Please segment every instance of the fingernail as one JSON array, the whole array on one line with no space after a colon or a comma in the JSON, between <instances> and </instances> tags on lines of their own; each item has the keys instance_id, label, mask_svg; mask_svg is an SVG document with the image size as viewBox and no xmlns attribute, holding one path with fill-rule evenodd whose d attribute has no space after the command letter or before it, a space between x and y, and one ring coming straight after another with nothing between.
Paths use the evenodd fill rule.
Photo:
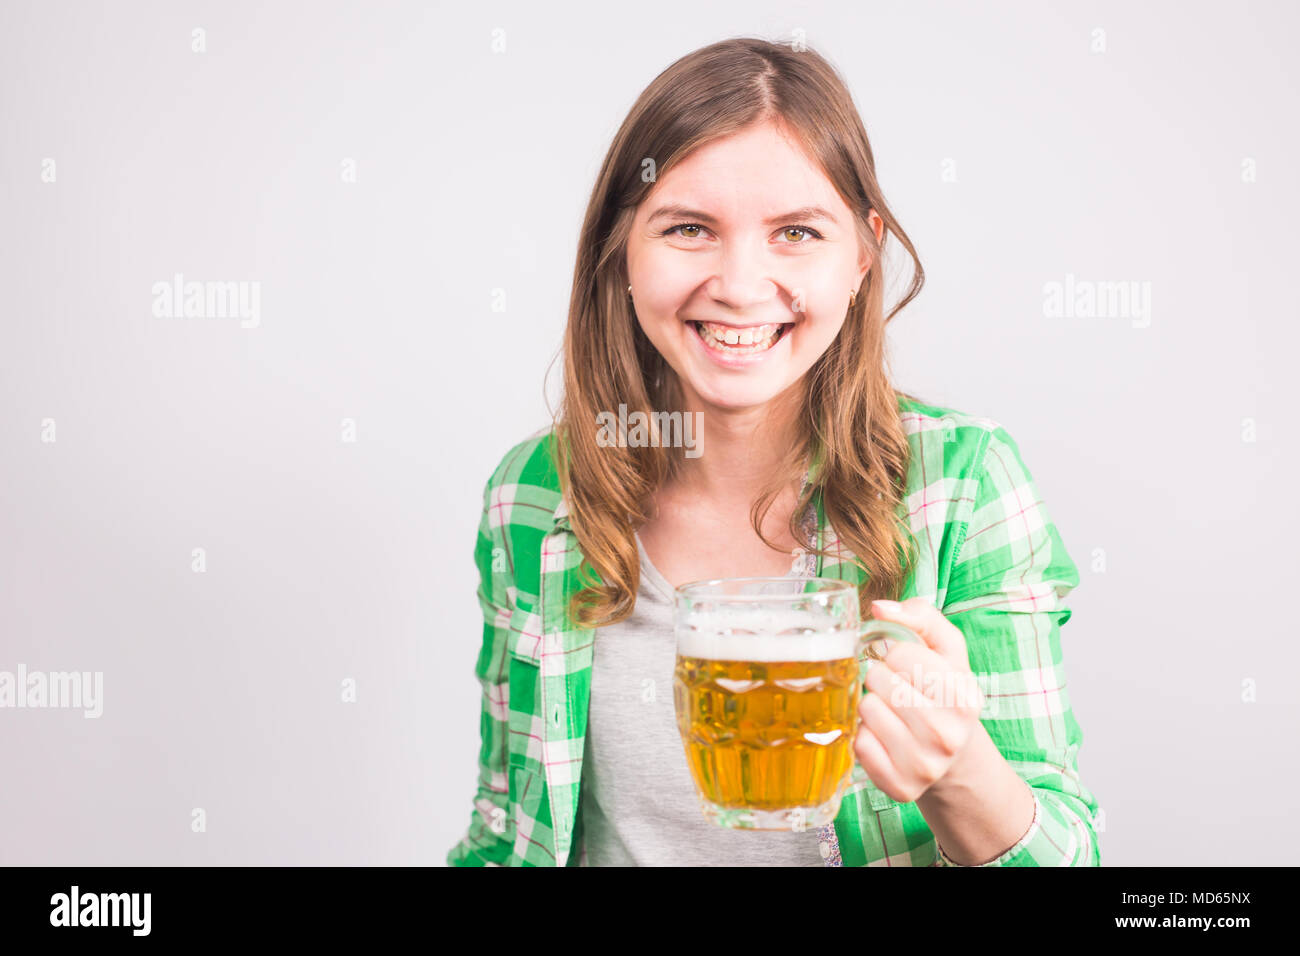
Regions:
<instances>
[{"instance_id":1,"label":"fingernail","mask_svg":"<svg viewBox=\"0 0 1300 956\"><path fill-rule=\"evenodd\" d=\"M889 600L874 600L871 602L873 610L879 610L888 613L896 613L901 609L901 605L897 602Z\"/></svg>"}]
</instances>

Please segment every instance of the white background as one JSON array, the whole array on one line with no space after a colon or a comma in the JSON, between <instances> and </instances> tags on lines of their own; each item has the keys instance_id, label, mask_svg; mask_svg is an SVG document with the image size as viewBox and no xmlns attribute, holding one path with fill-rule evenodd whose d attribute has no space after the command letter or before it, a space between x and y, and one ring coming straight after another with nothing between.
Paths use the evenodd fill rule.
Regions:
<instances>
[{"instance_id":1,"label":"white background","mask_svg":"<svg viewBox=\"0 0 1300 956\"><path fill-rule=\"evenodd\" d=\"M601 4L53 3L7 0L0 20L0 669L103 671L105 711L0 710L0 864L439 864L469 824L478 746L479 688L472 675L482 633L471 557L483 483L507 447L549 422L544 374L562 339L579 222L609 139L642 87L678 56L728 35L787 37L797 28L844 73L865 120L887 199L917 245L928 276L925 292L890 325L895 384L934 402L1001 422L1016 439L1082 577L1062 639L1071 700L1084 732L1080 775L1104 806L1103 864L1290 864L1297 840L1295 567L1297 166L1295 6L1287 3L713 3ZM261 320L155 318L151 287L179 272L188 279L261 282ZM1152 319L1046 317L1044 284L1078 280L1150 282ZM358 702L340 703L343 679L357 681ZM206 573L191 571L192 549L206 549ZM193 808L207 812L207 832L191 832ZM342 419L355 419L357 441L340 441ZM193 29L206 30L206 53L191 52Z\"/></svg>"}]
</instances>

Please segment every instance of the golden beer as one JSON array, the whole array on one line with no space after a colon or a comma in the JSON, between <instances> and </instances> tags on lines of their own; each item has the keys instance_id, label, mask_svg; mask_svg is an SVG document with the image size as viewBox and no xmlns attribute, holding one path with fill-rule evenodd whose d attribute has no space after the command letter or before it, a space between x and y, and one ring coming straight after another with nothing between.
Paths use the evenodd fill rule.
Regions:
<instances>
[{"instance_id":1,"label":"golden beer","mask_svg":"<svg viewBox=\"0 0 1300 956\"><path fill-rule=\"evenodd\" d=\"M701 795L717 808L789 813L801 809L808 814L837 800L838 792L854 761L853 742L860 691L858 658L844 657L825 660L755 661L720 660L678 655L674 677L675 708L691 774Z\"/></svg>"},{"instance_id":2,"label":"golden beer","mask_svg":"<svg viewBox=\"0 0 1300 956\"><path fill-rule=\"evenodd\" d=\"M888 640L921 641L911 630L889 621L860 622L856 587L845 579L788 577L722 578L686 584L675 589L674 623L677 651L673 682L675 712L688 766L705 816L723 827L765 830L797 830L833 822L855 763L854 742L867 660L883 659Z\"/></svg>"}]
</instances>

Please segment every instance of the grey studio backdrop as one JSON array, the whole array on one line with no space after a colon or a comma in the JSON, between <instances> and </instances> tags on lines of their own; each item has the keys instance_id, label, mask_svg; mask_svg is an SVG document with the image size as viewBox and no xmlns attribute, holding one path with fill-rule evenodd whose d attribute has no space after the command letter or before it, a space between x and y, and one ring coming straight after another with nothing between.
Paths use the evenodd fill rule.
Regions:
<instances>
[{"instance_id":1,"label":"grey studio backdrop","mask_svg":"<svg viewBox=\"0 0 1300 956\"><path fill-rule=\"evenodd\" d=\"M1288 607L1295 569L1296 164L1297 10L1288 3L667 3L610 8L599 4L53 3L7 0L0 8L0 303L0 672L101 675L96 717L74 706L0 708L0 862L7 864L439 864L469 823L479 737L481 622L471 555L484 481L507 447L548 422L561 369L542 379L562 337L580 215L609 140L639 91L677 56L727 35L802 36L844 71L871 135L883 187L928 269L926 289L890 326L896 382L932 401L1000 421L1017 440L1082 577L1063 636L1068 689L1084 734L1079 769L1103 806L1103 864L1284 864L1295 857L1296 628ZM168 298L176 282L228 283L234 298L196 318Z\"/></svg>"}]
</instances>

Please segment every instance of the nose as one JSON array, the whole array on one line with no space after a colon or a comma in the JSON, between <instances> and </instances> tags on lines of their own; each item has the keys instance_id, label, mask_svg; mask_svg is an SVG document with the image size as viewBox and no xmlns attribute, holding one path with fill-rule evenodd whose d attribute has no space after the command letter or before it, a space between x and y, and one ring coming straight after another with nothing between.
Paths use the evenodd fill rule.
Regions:
<instances>
[{"instance_id":1,"label":"nose","mask_svg":"<svg viewBox=\"0 0 1300 956\"><path fill-rule=\"evenodd\" d=\"M724 244L718 260L718 271L707 288L715 301L738 312L769 301L777 294L778 285L771 273L771 262L759 246L751 242L733 242Z\"/></svg>"}]
</instances>

